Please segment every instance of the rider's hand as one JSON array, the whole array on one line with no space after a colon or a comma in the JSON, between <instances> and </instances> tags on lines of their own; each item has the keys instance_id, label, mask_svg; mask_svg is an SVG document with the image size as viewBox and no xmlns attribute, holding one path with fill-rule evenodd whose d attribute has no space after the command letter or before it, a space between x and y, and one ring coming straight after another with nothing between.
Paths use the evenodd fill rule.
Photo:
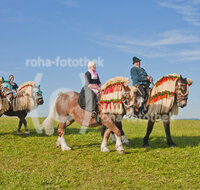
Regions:
<instances>
[{"instance_id":1,"label":"rider's hand","mask_svg":"<svg viewBox=\"0 0 200 190\"><path fill-rule=\"evenodd\" d=\"M152 78L149 76L147 76L147 79L153 84Z\"/></svg>"},{"instance_id":2,"label":"rider's hand","mask_svg":"<svg viewBox=\"0 0 200 190\"><path fill-rule=\"evenodd\" d=\"M147 76L147 78L151 83L151 77L149 76Z\"/></svg>"}]
</instances>

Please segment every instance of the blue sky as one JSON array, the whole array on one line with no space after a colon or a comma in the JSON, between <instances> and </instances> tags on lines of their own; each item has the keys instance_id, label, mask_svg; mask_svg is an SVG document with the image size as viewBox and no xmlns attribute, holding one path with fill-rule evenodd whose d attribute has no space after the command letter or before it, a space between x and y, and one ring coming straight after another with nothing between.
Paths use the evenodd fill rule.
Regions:
<instances>
[{"instance_id":1,"label":"blue sky","mask_svg":"<svg viewBox=\"0 0 200 190\"><path fill-rule=\"evenodd\" d=\"M180 110L179 118L200 118L199 102L200 86L199 78L200 68L199 64L200 60L200 0L175 0L171 1L155 0L108 0L95 1L91 0L45 0L41 1L29 0L0 0L0 76L8 77L10 73L14 74L15 80L19 85L26 81L36 80L40 82L44 97L45 105L38 107L39 115L44 116L48 113L49 104L49 99L56 95L57 92L67 89L78 91L82 88L81 74L87 71L88 68L76 61L82 59L95 59L99 58L101 61L97 70L103 84L111 77L120 76L130 77L130 70L132 66L132 57L136 56L142 59L142 67L144 67L149 75L153 76L155 81L164 75L175 73L182 74L182 76L192 78L194 82L190 89L190 93L187 107ZM47 60L51 61L51 64L47 66ZM74 62L63 62L63 59ZM44 63L45 66L38 65Z\"/></svg>"}]
</instances>

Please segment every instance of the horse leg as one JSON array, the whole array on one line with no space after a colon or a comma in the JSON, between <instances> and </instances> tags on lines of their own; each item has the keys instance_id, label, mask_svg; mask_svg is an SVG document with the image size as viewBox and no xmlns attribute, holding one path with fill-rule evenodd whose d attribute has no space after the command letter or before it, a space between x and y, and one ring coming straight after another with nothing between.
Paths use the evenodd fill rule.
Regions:
<instances>
[{"instance_id":1,"label":"horse leg","mask_svg":"<svg viewBox=\"0 0 200 190\"><path fill-rule=\"evenodd\" d=\"M124 144L129 144L129 141L126 136L122 128L122 122L116 122L116 126L117 126L121 133L121 137L123 145ZM117 142L116 141L116 140L115 136L113 132L112 131L110 135L111 143Z\"/></svg>"},{"instance_id":2,"label":"horse leg","mask_svg":"<svg viewBox=\"0 0 200 190\"><path fill-rule=\"evenodd\" d=\"M107 130L106 126L102 125L101 131L101 135L103 139L104 137L105 131Z\"/></svg>"},{"instance_id":3,"label":"horse leg","mask_svg":"<svg viewBox=\"0 0 200 190\"><path fill-rule=\"evenodd\" d=\"M144 142L143 147L148 147L149 145L149 137L153 129L153 128L155 121L153 121L149 120L148 122L147 131L145 136L143 140L143 144Z\"/></svg>"},{"instance_id":4,"label":"horse leg","mask_svg":"<svg viewBox=\"0 0 200 190\"><path fill-rule=\"evenodd\" d=\"M117 142L116 141L116 139L114 134L111 130L110 137L111 143ZM104 138L105 133L107 129L106 126L102 125L101 134L102 138ZM108 136L108 138L109 138L109 137Z\"/></svg>"},{"instance_id":5,"label":"horse leg","mask_svg":"<svg viewBox=\"0 0 200 190\"><path fill-rule=\"evenodd\" d=\"M173 141L171 137L170 128L170 120L166 120L168 121L163 121L164 126L167 140L167 145L168 143L169 147L176 147L176 145Z\"/></svg>"},{"instance_id":6,"label":"horse leg","mask_svg":"<svg viewBox=\"0 0 200 190\"><path fill-rule=\"evenodd\" d=\"M107 129L108 128L104 125L102 125L101 131L101 135L103 139L105 134L105 133ZM110 135L111 143L117 142L116 141L115 136L113 132L111 131ZM108 138L109 138L109 137L108 136Z\"/></svg>"},{"instance_id":7,"label":"horse leg","mask_svg":"<svg viewBox=\"0 0 200 190\"><path fill-rule=\"evenodd\" d=\"M67 144L64 137L65 128L72 124L74 121L73 119L69 119L71 120L63 121L61 120L58 126L58 130L57 132L59 136L57 142L56 141L56 145L58 148L61 144L61 147L62 151L67 150L71 150L71 149Z\"/></svg>"},{"instance_id":8,"label":"horse leg","mask_svg":"<svg viewBox=\"0 0 200 190\"><path fill-rule=\"evenodd\" d=\"M17 134L20 135L21 134L21 130L22 122L20 118L19 123L17 131Z\"/></svg>"},{"instance_id":9,"label":"horse leg","mask_svg":"<svg viewBox=\"0 0 200 190\"><path fill-rule=\"evenodd\" d=\"M22 119L21 119L24 125L25 129L25 134L29 135L30 133L28 129L27 122L24 116Z\"/></svg>"},{"instance_id":10,"label":"horse leg","mask_svg":"<svg viewBox=\"0 0 200 190\"><path fill-rule=\"evenodd\" d=\"M121 133L120 131L115 124L109 117L109 116L104 114L102 117L103 118L102 120L102 124L106 126L107 126L107 128L114 132L114 133L116 137L116 147L117 151L119 154L123 154L124 153L124 149L121 141Z\"/></svg>"},{"instance_id":11,"label":"horse leg","mask_svg":"<svg viewBox=\"0 0 200 190\"><path fill-rule=\"evenodd\" d=\"M104 152L109 152L109 148L108 150L107 145L108 140L111 130L109 129L107 129L104 134L103 140L101 146L101 151Z\"/></svg>"},{"instance_id":12,"label":"horse leg","mask_svg":"<svg viewBox=\"0 0 200 190\"><path fill-rule=\"evenodd\" d=\"M21 127L20 124L23 125L20 123L23 123L25 128L25 134L29 135L30 134L28 129L27 122L25 118L27 114L21 114L17 117L19 117L20 121L19 125L20 127L18 127L18 131L19 129L20 131Z\"/></svg>"},{"instance_id":13,"label":"horse leg","mask_svg":"<svg viewBox=\"0 0 200 190\"><path fill-rule=\"evenodd\" d=\"M121 133L122 143L125 144L129 144L129 141L126 136L122 128L122 122L117 122L116 124Z\"/></svg>"},{"instance_id":14,"label":"horse leg","mask_svg":"<svg viewBox=\"0 0 200 190\"><path fill-rule=\"evenodd\" d=\"M29 135L30 133L28 129L27 122L25 118L23 119L23 123L25 127L25 134Z\"/></svg>"},{"instance_id":15,"label":"horse leg","mask_svg":"<svg viewBox=\"0 0 200 190\"><path fill-rule=\"evenodd\" d=\"M58 148L59 145L61 145L62 152L63 151L67 150L71 150L71 149L67 144L64 138L65 123L66 122L60 122L58 126L58 134L59 136L56 144Z\"/></svg>"}]
</instances>

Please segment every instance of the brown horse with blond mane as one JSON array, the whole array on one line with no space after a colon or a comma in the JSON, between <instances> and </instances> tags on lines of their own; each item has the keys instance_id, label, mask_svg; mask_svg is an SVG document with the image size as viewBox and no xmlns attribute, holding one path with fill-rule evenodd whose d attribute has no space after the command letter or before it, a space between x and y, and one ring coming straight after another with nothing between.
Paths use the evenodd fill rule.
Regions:
<instances>
[{"instance_id":1,"label":"brown horse with blond mane","mask_svg":"<svg viewBox=\"0 0 200 190\"><path fill-rule=\"evenodd\" d=\"M121 154L124 153L124 149L122 145L121 139L121 135L120 130L117 128L115 120L120 118L121 121L123 115L130 112L130 108L132 104L131 97L132 89L128 87L129 82L127 78L119 77L115 77L117 78L110 79L102 88L101 96L99 102L98 108L99 112L97 119L91 117L91 113L84 110L79 107L78 103L79 93L73 91L60 94L51 108L48 116L45 120L42 125L44 127L46 134L51 135L54 133L53 123L57 113L59 121L58 129L58 133L59 137L56 143L57 147L61 145L61 150L72 150L67 144L64 138L64 132L65 128L69 126L74 122L75 122L83 126L91 127L95 127L103 124L103 125L107 127L107 130L101 145L101 152L108 152L107 143L108 138L111 131L115 133L116 139L116 146L117 152ZM112 101L112 107L108 106L108 102ZM112 109L116 113L111 114ZM112 87L112 94L111 92Z\"/></svg>"}]
</instances>

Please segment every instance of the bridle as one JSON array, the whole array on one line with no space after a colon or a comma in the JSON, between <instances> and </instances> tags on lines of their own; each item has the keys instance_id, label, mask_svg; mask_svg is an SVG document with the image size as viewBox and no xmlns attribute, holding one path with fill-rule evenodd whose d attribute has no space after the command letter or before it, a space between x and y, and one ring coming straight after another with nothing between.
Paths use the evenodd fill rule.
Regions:
<instances>
[{"instance_id":1,"label":"bridle","mask_svg":"<svg viewBox=\"0 0 200 190\"><path fill-rule=\"evenodd\" d=\"M4 93L3 94L5 97L10 94L13 93L11 89L6 88L8 87L3 87L1 84L0 91ZM4 89L9 89L7 91Z\"/></svg>"},{"instance_id":2,"label":"bridle","mask_svg":"<svg viewBox=\"0 0 200 190\"><path fill-rule=\"evenodd\" d=\"M129 105L125 102L127 101L126 96L128 93L130 96L130 91L125 91L124 89L123 94L123 98L122 102L124 106L125 109L128 109L132 107L133 109L134 107L134 102L132 97L131 99L131 103Z\"/></svg>"},{"instance_id":3,"label":"bridle","mask_svg":"<svg viewBox=\"0 0 200 190\"><path fill-rule=\"evenodd\" d=\"M182 82L178 82L176 91L177 93L176 94L180 95L177 97L176 95L176 102L178 103L184 100L187 100L188 98L189 91L188 88L188 84ZM183 85L187 85L187 89L185 93L182 92L181 87Z\"/></svg>"}]
</instances>

